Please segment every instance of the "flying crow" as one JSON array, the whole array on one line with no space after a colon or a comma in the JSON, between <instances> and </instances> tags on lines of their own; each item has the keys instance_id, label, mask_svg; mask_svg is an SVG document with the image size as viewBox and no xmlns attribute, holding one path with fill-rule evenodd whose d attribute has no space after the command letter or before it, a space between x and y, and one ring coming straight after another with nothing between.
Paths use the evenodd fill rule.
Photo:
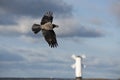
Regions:
<instances>
[{"instance_id":1,"label":"flying crow","mask_svg":"<svg viewBox=\"0 0 120 80\"><path fill-rule=\"evenodd\" d=\"M53 12L49 11L45 13L41 20L40 26L39 24L33 24L32 29L32 31L36 34L41 31L42 31L42 33L45 39L51 48L57 47L58 45L56 37L56 35L53 29L56 27L58 27L58 25L54 24L52 24L53 20Z\"/></svg>"}]
</instances>

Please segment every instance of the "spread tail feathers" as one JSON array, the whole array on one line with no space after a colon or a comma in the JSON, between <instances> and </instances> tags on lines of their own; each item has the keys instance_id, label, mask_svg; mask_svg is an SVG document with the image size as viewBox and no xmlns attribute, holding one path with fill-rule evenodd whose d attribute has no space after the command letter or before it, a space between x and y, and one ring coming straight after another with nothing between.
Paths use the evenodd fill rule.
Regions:
<instances>
[{"instance_id":1,"label":"spread tail feathers","mask_svg":"<svg viewBox=\"0 0 120 80\"><path fill-rule=\"evenodd\" d=\"M32 30L36 35L41 29L39 24L38 24L34 24L33 23Z\"/></svg>"}]
</instances>

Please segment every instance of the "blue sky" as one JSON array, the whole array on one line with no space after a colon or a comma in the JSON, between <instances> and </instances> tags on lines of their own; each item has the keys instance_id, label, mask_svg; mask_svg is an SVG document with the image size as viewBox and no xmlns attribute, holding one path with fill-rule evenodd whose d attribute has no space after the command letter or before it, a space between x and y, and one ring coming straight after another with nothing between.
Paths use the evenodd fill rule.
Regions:
<instances>
[{"instance_id":1,"label":"blue sky","mask_svg":"<svg viewBox=\"0 0 120 80\"><path fill-rule=\"evenodd\" d=\"M88 57L84 60L84 64L87 66L83 71L83 77L88 78L119 78L120 72L120 57L119 59L120 53L120 31L119 33L120 27L120 0L49 0L18 0L0 0L0 41L0 77L52 77L69 78L73 78L75 77L74 73L74 69L70 68L74 61L71 57L72 54L79 55L85 54ZM41 18L46 11L50 10L54 12L54 19L53 23L59 24L59 28L54 29L56 33L59 46L56 48L50 48L42 36L41 32L35 36L31 30L32 24L36 23L40 23Z\"/></svg>"}]
</instances>

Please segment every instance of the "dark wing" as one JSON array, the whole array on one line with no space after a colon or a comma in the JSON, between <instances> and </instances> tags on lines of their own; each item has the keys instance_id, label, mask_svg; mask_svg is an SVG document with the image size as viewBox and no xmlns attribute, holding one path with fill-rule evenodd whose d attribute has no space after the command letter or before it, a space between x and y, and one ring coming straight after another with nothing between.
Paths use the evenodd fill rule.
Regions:
<instances>
[{"instance_id":1,"label":"dark wing","mask_svg":"<svg viewBox=\"0 0 120 80\"><path fill-rule=\"evenodd\" d=\"M41 21L41 25L43 25L48 22L51 22L52 24L53 18L53 12L49 12L51 11L47 12L46 12L42 18Z\"/></svg>"},{"instance_id":2,"label":"dark wing","mask_svg":"<svg viewBox=\"0 0 120 80\"><path fill-rule=\"evenodd\" d=\"M36 35L41 29L39 24L33 24L32 26L32 30Z\"/></svg>"},{"instance_id":3,"label":"dark wing","mask_svg":"<svg viewBox=\"0 0 120 80\"><path fill-rule=\"evenodd\" d=\"M43 35L45 39L51 48L53 47L53 48L58 46L57 40L56 39L56 35L54 31L52 30L42 30Z\"/></svg>"}]
</instances>

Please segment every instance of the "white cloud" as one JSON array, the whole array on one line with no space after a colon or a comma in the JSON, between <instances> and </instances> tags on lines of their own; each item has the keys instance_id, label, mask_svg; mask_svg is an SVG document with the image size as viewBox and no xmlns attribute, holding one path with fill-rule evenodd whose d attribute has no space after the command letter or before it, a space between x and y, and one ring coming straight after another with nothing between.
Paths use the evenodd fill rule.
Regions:
<instances>
[{"instance_id":1,"label":"white cloud","mask_svg":"<svg viewBox=\"0 0 120 80\"><path fill-rule=\"evenodd\" d=\"M21 36L26 35L31 32L33 32L31 30L33 23L39 22L40 23L39 21L41 20L37 19L36 20L28 17L22 17L16 21L17 23L17 25L0 25L0 32L1 34L0 35L3 36Z\"/></svg>"}]
</instances>

